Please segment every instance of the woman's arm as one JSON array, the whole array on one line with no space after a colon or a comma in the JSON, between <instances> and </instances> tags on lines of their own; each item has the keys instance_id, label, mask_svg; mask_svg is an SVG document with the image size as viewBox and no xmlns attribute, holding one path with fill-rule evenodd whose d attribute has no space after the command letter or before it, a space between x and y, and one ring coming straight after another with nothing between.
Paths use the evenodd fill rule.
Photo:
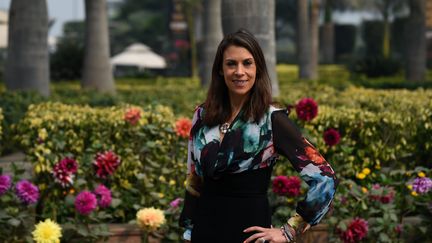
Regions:
<instances>
[{"instance_id":1,"label":"woman's arm","mask_svg":"<svg viewBox=\"0 0 432 243\"><path fill-rule=\"evenodd\" d=\"M312 144L304 138L300 131L292 121L288 118L286 110L272 112L272 123L274 147L278 153L288 158L296 171L299 172L301 178L309 185L309 189L304 200L298 203L296 210L304 221L312 226L318 224L323 217L327 212L334 196L338 182L333 169L330 164L326 161Z\"/></svg>"}]
</instances>

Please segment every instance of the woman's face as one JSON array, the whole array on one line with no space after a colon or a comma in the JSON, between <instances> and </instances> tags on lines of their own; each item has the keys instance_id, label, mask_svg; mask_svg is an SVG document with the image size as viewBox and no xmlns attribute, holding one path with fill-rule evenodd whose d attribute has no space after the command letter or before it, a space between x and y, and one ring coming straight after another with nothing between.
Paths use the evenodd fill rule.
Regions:
<instances>
[{"instance_id":1,"label":"woman's face","mask_svg":"<svg viewBox=\"0 0 432 243\"><path fill-rule=\"evenodd\" d=\"M234 99L246 97L255 83L256 73L256 64L254 59L251 53L246 49L242 47L231 45L224 51L223 58L222 68L224 79L229 91L230 98L234 98Z\"/></svg>"}]
</instances>

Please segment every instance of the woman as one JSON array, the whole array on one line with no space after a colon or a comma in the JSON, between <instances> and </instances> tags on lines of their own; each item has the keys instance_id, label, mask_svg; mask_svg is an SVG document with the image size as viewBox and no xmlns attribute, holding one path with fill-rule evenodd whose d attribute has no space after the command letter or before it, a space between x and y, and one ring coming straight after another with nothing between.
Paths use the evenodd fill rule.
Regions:
<instances>
[{"instance_id":1,"label":"woman","mask_svg":"<svg viewBox=\"0 0 432 243\"><path fill-rule=\"evenodd\" d=\"M336 189L336 179L333 169L307 140L301 134L288 117L286 110L278 109L271 105L271 87L263 53L254 36L245 30L240 30L235 33L227 35L219 44L212 69L212 78L205 103L195 109L188 149L188 176L184 206L179 223L186 228L184 238L195 243L221 242L225 243L254 242L286 242L293 241L297 233L301 233L319 222L328 210ZM271 217L267 195L272 169L279 154L287 157L303 179L310 187L304 201L299 203L296 210L297 214L292 217L280 228L272 228Z\"/></svg>"}]
</instances>

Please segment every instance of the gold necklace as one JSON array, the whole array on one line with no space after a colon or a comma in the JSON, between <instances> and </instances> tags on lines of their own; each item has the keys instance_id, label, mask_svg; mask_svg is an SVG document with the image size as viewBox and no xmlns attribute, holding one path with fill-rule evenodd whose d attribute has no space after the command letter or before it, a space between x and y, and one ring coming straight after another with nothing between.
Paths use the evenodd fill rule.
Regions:
<instances>
[{"instance_id":1,"label":"gold necklace","mask_svg":"<svg viewBox=\"0 0 432 243\"><path fill-rule=\"evenodd\" d=\"M223 134L227 133L229 131L230 123L224 123L220 125L219 128L220 132Z\"/></svg>"}]
</instances>

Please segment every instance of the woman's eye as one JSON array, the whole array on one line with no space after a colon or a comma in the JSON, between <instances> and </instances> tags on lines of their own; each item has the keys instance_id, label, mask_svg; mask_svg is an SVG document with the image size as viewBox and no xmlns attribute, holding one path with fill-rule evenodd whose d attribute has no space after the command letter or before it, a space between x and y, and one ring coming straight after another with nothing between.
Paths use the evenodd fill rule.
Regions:
<instances>
[{"instance_id":1,"label":"woman's eye","mask_svg":"<svg viewBox=\"0 0 432 243\"><path fill-rule=\"evenodd\" d=\"M252 65L254 63L252 61L248 60L249 61L245 61L243 64L246 66Z\"/></svg>"},{"instance_id":2,"label":"woman's eye","mask_svg":"<svg viewBox=\"0 0 432 243\"><path fill-rule=\"evenodd\" d=\"M226 65L231 66L235 65L235 62L227 62Z\"/></svg>"}]
</instances>

